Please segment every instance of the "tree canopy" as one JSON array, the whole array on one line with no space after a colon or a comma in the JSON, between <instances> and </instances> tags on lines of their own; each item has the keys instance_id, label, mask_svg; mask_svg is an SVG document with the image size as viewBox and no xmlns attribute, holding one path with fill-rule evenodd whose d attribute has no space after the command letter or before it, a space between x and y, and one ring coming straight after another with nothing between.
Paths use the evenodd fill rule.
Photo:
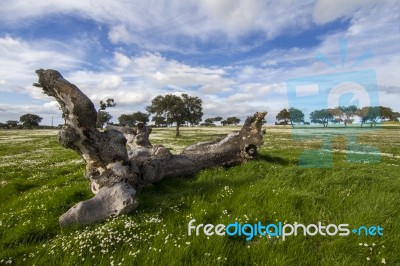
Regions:
<instances>
[{"instance_id":1,"label":"tree canopy","mask_svg":"<svg viewBox=\"0 0 400 266\"><path fill-rule=\"evenodd\" d=\"M145 123L149 122L149 114L147 114L139 111L131 114L121 114L118 118L119 124L125 126L125 125L130 126L132 127L136 125L137 122Z\"/></svg>"},{"instance_id":2,"label":"tree canopy","mask_svg":"<svg viewBox=\"0 0 400 266\"><path fill-rule=\"evenodd\" d=\"M324 124L322 125L325 127L327 127L329 122L333 120L333 116L331 111L328 109L323 109L319 110L316 110L310 113L310 119L312 123Z\"/></svg>"},{"instance_id":3,"label":"tree canopy","mask_svg":"<svg viewBox=\"0 0 400 266\"><path fill-rule=\"evenodd\" d=\"M222 121L224 119L220 116L216 116L218 117L213 117L205 119L204 121L205 122L200 125L204 126L216 126L215 123L216 122Z\"/></svg>"},{"instance_id":4,"label":"tree canopy","mask_svg":"<svg viewBox=\"0 0 400 266\"><path fill-rule=\"evenodd\" d=\"M18 125L18 121L14 120L10 120L6 121L6 124L8 128L16 128Z\"/></svg>"},{"instance_id":5,"label":"tree canopy","mask_svg":"<svg viewBox=\"0 0 400 266\"><path fill-rule=\"evenodd\" d=\"M339 107L343 114L343 121L346 128L347 126L347 124L351 123L355 120L351 118L356 114L357 110L357 107L354 105L350 105L352 106L346 106L348 107L343 106Z\"/></svg>"},{"instance_id":6,"label":"tree canopy","mask_svg":"<svg viewBox=\"0 0 400 266\"><path fill-rule=\"evenodd\" d=\"M147 106L146 109L149 113L154 114L159 117L165 117L169 122L176 123L176 136L180 135L179 129L181 125L185 124L187 122L193 125L198 124L201 120L203 114L202 111L202 100L197 97L193 97L183 93L180 97L172 94L168 94L163 96L159 95L152 100L151 105Z\"/></svg>"},{"instance_id":7,"label":"tree canopy","mask_svg":"<svg viewBox=\"0 0 400 266\"><path fill-rule=\"evenodd\" d=\"M335 108L329 109L329 111L332 115L332 121L334 121L339 123L343 122L346 128L347 126L347 124L351 124L354 120L355 119L351 118L355 116L357 111L357 107L354 105L350 106L339 106Z\"/></svg>"},{"instance_id":8,"label":"tree canopy","mask_svg":"<svg viewBox=\"0 0 400 266\"><path fill-rule=\"evenodd\" d=\"M291 107L288 111L290 115L290 122L293 128L293 124L296 123L304 122L304 114L301 110Z\"/></svg>"},{"instance_id":9,"label":"tree canopy","mask_svg":"<svg viewBox=\"0 0 400 266\"><path fill-rule=\"evenodd\" d=\"M235 125L239 124L241 120L239 118L235 117L229 117L225 120L222 120L221 123L223 126L228 125Z\"/></svg>"},{"instance_id":10,"label":"tree canopy","mask_svg":"<svg viewBox=\"0 0 400 266\"><path fill-rule=\"evenodd\" d=\"M387 107L379 106L380 112L380 118L381 120L394 121L399 121L400 115L400 113L396 112L394 112L391 108Z\"/></svg>"},{"instance_id":11,"label":"tree canopy","mask_svg":"<svg viewBox=\"0 0 400 266\"><path fill-rule=\"evenodd\" d=\"M99 110L104 110L109 107L114 107L116 106L116 102L115 104L114 99L110 98L108 98L105 102L101 100L99 104L100 108L99 106Z\"/></svg>"},{"instance_id":12,"label":"tree canopy","mask_svg":"<svg viewBox=\"0 0 400 266\"><path fill-rule=\"evenodd\" d=\"M105 124L109 122L112 118L112 117L108 112L102 111L98 111L97 114L96 127L101 128L103 128Z\"/></svg>"},{"instance_id":13,"label":"tree canopy","mask_svg":"<svg viewBox=\"0 0 400 266\"><path fill-rule=\"evenodd\" d=\"M154 116L153 115L152 120L157 127L165 127L169 125L167 124L170 124L165 117L161 116Z\"/></svg>"},{"instance_id":14,"label":"tree canopy","mask_svg":"<svg viewBox=\"0 0 400 266\"><path fill-rule=\"evenodd\" d=\"M200 98L196 97L189 96L188 94L182 94L181 98L183 99L184 108L186 120L190 125L197 125L201 122L203 114L202 109L202 101Z\"/></svg>"},{"instance_id":15,"label":"tree canopy","mask_svg":"<svg viewBox=\"0 0 400 266\"><path fill-rule=\"evenodd\" d=\"M399 113L393 111L391 108L382 106L373 106L371 107L364 107L360 109L357 110L356 115L360 117L361 124L361 128L362 127L364 123L371 122L370 127L375 126L379 119L380 120L398 121L399 117Z\"/></svg>"},{"instance_id":16,"label":"tree canopy","mask_svg":"<svg viewBox=\"0 0 400 266\"><path fill-rule=\"evenodd\" d=\"M276 119L279 121L283 121L286 126L290 120L290 115L289 111L285 108L283 109L277 114Z\"/></svg>"},{"instance_id":17,"label":"tree canopy","mask_svg":"<svg viewBox=\"0 0 400 266\"><path fill-rule=\"evenodd\" d=\"M292 107L288 111L286 108L281 110L276 117L277 120L279 121L283 121L285 125L287 125L289 121L293 128L294 125L292 124L297 123L304 122L304 113L300 110Z\"/></svg>"},{"instance_id":18,"label":"tree canopy","mask_svg":"<svg viewBox=\"0 0 400 266\"><path fill-rule=\"evenodd\" d=\"M224 119L220 116L216 116L218 117L211 118L214 122L218 122L223 120Z\"/></svg>"},{"instance_id":19,"label":"tree canopy","mask_svg":"<svg viewBox=\"0 0 400 266\"><path fill-rule=\"evenodd\" d=\"M42 121L42 117L41 117L37 115L28 113L29 114L25 114L20 117L20 121L26 129L27 128L31 128L38 127L40 122Z\"/></svg>"},{"instance_id":20,"label":"tree canopy","mask_svg":"<svg viewBox=\"0 0 400 266\"><path fill-rule=\"evenodd\" d=\"M203 121L205 122L200 125L204 126L215 126L214 121L214 119L212 118L208 118Z\"/></svg>"},{"instance_id":21,"label":"tree canopy","mask_svg":"<svg viewBox=\"0 0 400 266\"><path fill-rule=\"evenodd\" d=\"M100 100L99 107L100 105L98 112L97 111L96 127L103 128L105 124L109 122L112 118L112 117L108 112L104 111L105 109L116 106L116 104L112 98L108 98L105 102L101 101Z\"/></svg>"}]
</instances>

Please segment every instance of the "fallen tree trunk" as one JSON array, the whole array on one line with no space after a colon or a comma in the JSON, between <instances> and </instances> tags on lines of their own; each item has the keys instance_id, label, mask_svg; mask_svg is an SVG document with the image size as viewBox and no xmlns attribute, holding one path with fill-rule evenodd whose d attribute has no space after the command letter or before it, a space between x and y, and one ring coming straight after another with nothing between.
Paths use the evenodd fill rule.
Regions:
<instances>
[{"instance_id":1,"label":"fallen tree trunk","mask_svg":"<svg viewBox=\"0 0 400 266\"><path fill-rule=\"evenodd\" d=\"M168 177L192 175L203 169L215 166L227 166L244 162L257 156L257 147L263 143L261 130L262 122L266 112L256 113L252 116L247 118L240 132L230 134L220 141L200 143L185 148L181 154L173 155L162 145L151 145L149 138L151 128L141 124L136 130L127 128L111 126L103 132L96 129L96 119L97 113L91 100L75 86L63 78L60 73L54 70L45 70L41 69L36 71L40 79L34 86L41 87L44 93L56 99L61 107L65 121L64 125L59 133L59 143L65 147L76 150L86 163L86 170L85 177L89 180L91 189L95 195L93 198L76 204L60 217L61 226L76 224L84 225L105 219L112 216L116 216L134 211L139 203L135 198L136 191L148 184L156 182Z\"/></svg>"}]
</instances>

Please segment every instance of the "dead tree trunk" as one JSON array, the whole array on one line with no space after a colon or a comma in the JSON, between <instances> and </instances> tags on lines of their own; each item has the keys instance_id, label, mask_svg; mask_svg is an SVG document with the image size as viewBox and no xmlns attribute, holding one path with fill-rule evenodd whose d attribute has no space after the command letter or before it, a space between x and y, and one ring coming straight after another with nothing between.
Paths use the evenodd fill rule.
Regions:
<instances>
[{"instance_id":1,"label":"dead tree trunk","mask_svg":"<svg viewBox=\"0 0 400 266\"><path fill-rule=\"evenodd\" d=\"M66 122L59 134L59 143L65 147L76 150L86 163L86 170L85 177L89 180L91 189L95 195L93 198L76 204L60 217L61 226L76 224L84 225L105 219L112 216L116 216L134 211L139 203L135 198L136 191L148 184L159 181L167 177L192 175L203 169L215 166L227 166L243 162L257 156L257 147L263 144L261 126L266 112L256 113L252 116L247 118L240 132L230 134L220 141L200 143L187 147L180 155L173 155L162 145L150 145L149 138L152 128L142 125L136 130L119 127L109 127L103 132L96 130L96 119L97 113L91 100L75 86L63 78L60 73L54 70L45 70L41 69L36 71L40 80L34 86L41 87L44 93L55 98L60 105Z\"/></svg>"}]
</instances>

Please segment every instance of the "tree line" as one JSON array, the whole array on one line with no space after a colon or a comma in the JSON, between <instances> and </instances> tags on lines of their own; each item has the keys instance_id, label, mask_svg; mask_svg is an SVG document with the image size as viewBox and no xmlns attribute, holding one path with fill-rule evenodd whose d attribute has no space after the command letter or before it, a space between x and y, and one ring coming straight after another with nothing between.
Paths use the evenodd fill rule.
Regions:
<instances>
[{"instance_id":1,"label":"tree line","mask_svg":"<svg viewBox=\"0 0 400 266\"><path fill-rule=\"evenodd\" d=\"M0 123L0 128L12 128L10 129L17 128L28 128L26 129L38 128L40 123L41 122L43 118L35 114L32 114L28 113L23 115L22 115L19 120L9 120L5 122L7 123Z\"/></svg>"},{"instance_id":2,"label":"tree line","mask_svg":"<svg viewBox=\"0 0 400 266\"><path fill-rule=\"evenodd\" d=\"M180 132L179 130L182 125L199 125L202 120L203 113L202 108L202 100L197 97L190 96L187 94L183 94L179 96L171 94L163 95L159 95L152 100L150 105L145 108L148 113L140 112L136 112L129 114L121 114L118 118L119 125L132 127L139 123L148 123L149 121L150 115L153 115L152 120L157 127L165 126L176 125L176 135L179 136ZM0 123L0 128L38 128L42 118L34 114L26 114L21 116L19 121L14 120L10 120L5 123ZM110 124L112 116L107 110L116 106L114 99L110 98L99 102L99 108L97 111L96 127L103 128L106 124ZM225 120L221 117L217 117L212 119L208 119L201 125L206 126L216 125L213 122L220 121L222 125L236 125L240 123L240 119L236 117L229 117Z\"/></svg>"},{"instance_id":3,"label":"tree line","mask_svg":"<svg viewBox=\"0 0 400 266\"><path fill-rule=\"evenodd\" d=\"M136 112L129 114L121 114L118 118L119 125L132 127L139 123L149 123L151 114L154 126L161 127L176 125L176 135L180 136L180 126L216 126L217 121L223 126L240 124L241 120L234 116L224 119L220 116L205 119L201 124L203 115L202 106L202 101L200 98L191 96L187 94L183 94L179 96L171 94L166 95L159 95L152 100L150 105L145 108L147 112ZM305 121L303 112L296 108L282 109L276 116L276 125L287 125L302 124L309 125L310 123L321 124L325 127L330 123L343 123L345 127L354 122L356 117L360 117L361 127L366 123L370 123L371 127L376 125L378 121L399 121L400 116L400 112L394 112L390 107L378 106L357 108L354 104L350 106L339 106L335 108L320 109L312 111L309 116L310 122ZM42 120L40 116L28 113L20 117L20 121L14 120L10 120L5 123L0 123L0 128L37 128ZM99 102L99 106L96 123L97 127L102 128L111 121L112 117L106 110L116 106L114 99L108 98L107 100Z\"/></svg>"},{"instance_id":4,"label":"tree line","mask_svg":"<svg viewBox=\"0 0 400 266\"><path fill-rule=\"evenodd\" d=\"M190 96L187 94L183 94L179 96L171 94L161 95L154 98L146 108L147 113L141 112L140 111L129 114L121 114L118 118L119 125L124 126L134 126L138 123L148 123L150 120L150 115L153 115L152 120L155 126L160 127L170 126L175 123L176 127L176 136L180 136L180 127L185 125L196 126L194 125L209 126L215 126L214 122L221 122L222 125L237 125L241 120L236 117L229 117L225 120L221 117L209 118L200 124L203 115L202 108L202 100L197 97ZM110 121L112 116L104 110L111 107L115 107L115 103L113 99L107 99L106 102L100 102L100 107L97 118L97 126L101 128Z\"/></svg>"},{"instance_id":5,"label":"tree line","mask_svg":"<svg viewBox=\"0 0 400 266\"><path fill-rule=\"evenodd\" d=\"M392 110L391 108L382 106L377 106L357 108L354 104L350 106L339 106L335 108L320 109L312 111L309 116L311 122L305 122L303 112L297 108L283 109L277 114L276 119L277 120L276 125L286 125L290 124L293 128L295 124L308 124L312 123L317 124L321 124L326 128L330 122L335 124L339 123L343 123L345 127L354 122L356 117L360 118L361 127L368 122L371 127L376 126L378 121L399 121L400 117L400 113Z\"/></svg>"}]
</instances>

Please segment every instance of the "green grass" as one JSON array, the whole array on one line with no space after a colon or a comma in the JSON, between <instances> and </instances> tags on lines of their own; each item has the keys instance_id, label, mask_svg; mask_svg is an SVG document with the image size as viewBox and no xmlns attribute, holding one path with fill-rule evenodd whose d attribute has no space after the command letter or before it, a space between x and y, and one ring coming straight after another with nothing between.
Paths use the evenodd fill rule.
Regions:
<instances>
[{"instance_id":1,"label":"green grass","mask_svg":"<svg viewBox=\"0 0 400 266\"><path fill-rule=\"evenodd\" d=\"M295 136L302 136L303 141L294 141L290 127L267 127L265 143L260 150L260 160L227 169L221 168L208 169L190 178L172 178L147 187L138 194L140 205L135 213L81 228L59 228L58 217L75 203L92 196L83 174L85 166L74 151L64 149L58 144L56 131L0 131L0 264L47 265L133 265L163 265L167 264L222 265L371 265L382 264L382 258L389 265L400 265L400 169L400 128L374 130L353 128L347 129L300 129ZM284 241L280 238L256 237L247 242L244 237L210 236L189 236L187 232L188 222L196 218L196 223L228 224L237 221L244 223L273 223L278 222L312 224L347 223L351 226L378 225L384 228L384 235L378 237L349 235L344 237L338 236L290 236ZM174 129L154 129L151 136L153 144L164 144L174 152L179 152L184 146L200 141L212 140L239 128L182 128L182 137L174 138ZM331 168L301 168L298 164L298 158L304 150L322 148L321 136L332 136L333 163ZM379 163L369 164L362 160L357 163L351 163L346 160L347 136L354 136L361 143L378 148L381 154ZM348 129L346 136L339 135Z\"/></svg>"}]
</instances>

